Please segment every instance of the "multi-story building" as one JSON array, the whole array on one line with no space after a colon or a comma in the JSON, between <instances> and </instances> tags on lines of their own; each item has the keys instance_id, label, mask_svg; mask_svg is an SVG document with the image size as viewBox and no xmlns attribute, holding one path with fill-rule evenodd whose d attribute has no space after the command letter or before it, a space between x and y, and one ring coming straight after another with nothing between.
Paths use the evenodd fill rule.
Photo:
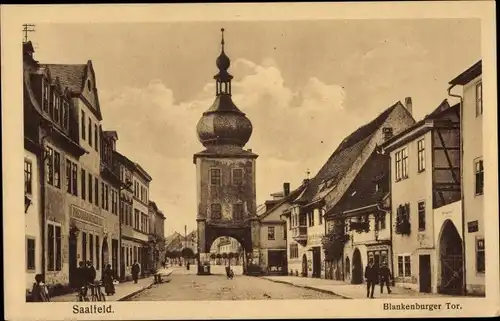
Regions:
<instances>
[{"instance_id":1,"label":"multi-story building","mask_svg":"<svg viewBox=\"0 0 500 321\"><path fill-rule=\"evenodd\" d=\"M411 125L415 122L411 114L412 109L411 98L407 97L405 107L400 101L388 108L371 122L361 127L346 138L342 142L315 176L305 183L306 187L302 193L292 201L290 209L286 212L291 228L291 237L297 245L290 254L294 256L288 258L289 268L300 269L302 276L325 277L325 266L324 262L325 254L322 248L322 241L325 234L324 217L325 212L336 205L343 196L365 163L371 156L376 147L384 141L383 128L392 128L393 133L397 134ZM300 259L300 266L296 263Z\"/></svg>"},{"instance_id":2,"label":"multi-story building","mask_svg":"<svg viewBox=\"0 0 500 321\"><path fill-rule=\"evenodd\" d=\"M148 258L149 262L149 266L154 269L159 269L165 259L165 240L164 229L165 217L161 210L158 207L155 202L149 200L149 221L150 225L149 242Z\"/></svg>"},{"instance_id":3,"label":"multi-story building","mask_svg":"<svg viewBox=\"0 0 500 321\"><path fill-rule=\"evenodd\" d=\"M288 201L290 197L290 184L284 182L283 191L271 194L273 199L266 201L261 211L257 213L259 219L260 235L259 240L260 254L260 258L259 262L262 270L265 274L288 274L287 263L287 228L286 221L282 220L281 216L284 211L289 208L290 204Z\"/></svg>"},{"instance_id":4,"label":"multi-story building","mask_svg":"<svg viewBox=\"0 0 500 321\"><path fill-rule=\"evenodd\" d=\"M450 91L456 86L462 86L462 92L459 96L462 101L461 113L462 117L461 127L462 133L462 181L464 225L463 232L465 243L465 286L468 294L485 295L485 259L484 210L484 175L483 154L483 106L482 61L479 61L459 75L450 82ZM456 97L457 95L449 94Z\"/></svg>"},{"instance_id":5,"label":"multi-story building","mask_svg":"<svg viewBox=\"0 0 500 321\"><path fill-rule=\"evenodd\" d=\"M364 279L363 272L365 266L371 259L377 267L384 263L392 270L391 239L391 229L389 188L390 160L377 149L373 151L371 156L366 162L339 202L327 211L325 216L326 224L326 237L322 243L325 250L326 268L326 278L346 281L355 284L363 283Z\"/></svg>"},{"instance_id":6,"label":"multi-story building","mask_svg":"<svg viewBox=\"0 0 500 321\"><path fill-rule=\"evenodd\" d=\"M391 197L393 237L392 242L395 280L398 285L422 292L433 292L454 293L461 292L462 272L461 210L460 173L460 114L458 105L451 107L445 99L434 111L406 130L387 140L382 147L391 160Z\"/></svg>"},{"instance_id":7,"label":"multi-story building","mask_svg":"<svg viewBox=\"0 0 500 321\"><path fill-rule=\"evenodd\" d=\"M115 152L120 168L120 177L123 184L128 187L122 189L120 194L120 212L122 217L121 230L121 252L123 253L124 263L121 267L122 275L126 278L131 278L131 266L137 261L140 265L142 274L149 270L148 263L148 237L150 229L149 216L149 201L148 197L149 191L149 184L152 179L146 171L138 164L116 151Z\"/></svg>"},{"instance_id":8,"label":"multi-story building","mask_svg":"<svg viewBox=\"0 0 500 321\"><path fill-rule=\"evenodd\" d=\"M35 98L31 82L31 76L39 67L38 63L33 56L34 50L31 42L23 43L24 117L24 189L25 195L24 199L25 203L25 255L26 289L30 290L36 274L44 272L43 247L42 227L44 224L42 214L42 208L45 204L42 200L42 185L44 181L43 169L41 165L43 156L41 125L44 123L48 125L52 123L48 116L43 114L40 104Z\"/></svg>"},{"instance_id":9,"label":"multi-story building","mask_svg":"<svg viewBox=\"0 0 500 321\"><path fill-rule=\"evenodd\" d=\"M119 248L120 239L119 212L119 197L120 191L124 186L120 178L118 160L113 156L116 149L116 143L118 136L116 131L103 131L100 127L101 139L101 185L95 178L95 198L99 197L99 188L101 197L100 202L105 224L104 232L104 236L101 253L103 266L110 264L117 277L118 275L121 258ZM96 203L100 200L96 199Z\"/></svg>"}]
</instances>

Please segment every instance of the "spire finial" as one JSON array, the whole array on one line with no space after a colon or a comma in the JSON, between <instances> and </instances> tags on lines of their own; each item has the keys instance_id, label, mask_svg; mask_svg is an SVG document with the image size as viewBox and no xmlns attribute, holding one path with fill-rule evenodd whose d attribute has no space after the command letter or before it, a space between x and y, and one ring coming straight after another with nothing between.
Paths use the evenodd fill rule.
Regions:
<instances>
[{"instance_id":1,"label":"spire finial","mask_svg":"<svg viewBox=\"0 0 500 321\"><path fill-rule=\"evenodd\" d=\"M222 52L224 51L224 43L225 45L224 38L224 33L225 29L223 28L221 28L221 38Z\"/></svg>"}]
</instances>

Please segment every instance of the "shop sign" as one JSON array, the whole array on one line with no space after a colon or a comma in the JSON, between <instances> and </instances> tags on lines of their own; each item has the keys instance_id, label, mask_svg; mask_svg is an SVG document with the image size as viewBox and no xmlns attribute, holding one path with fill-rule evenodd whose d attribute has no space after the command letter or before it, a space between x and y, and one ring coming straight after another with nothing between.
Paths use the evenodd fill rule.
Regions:
<instances>
[{"instance_id":1,"label":"shop sign","mask_svg":"<svg viewBox=\"0 0 500 321\"><path fill-rule=\"evenodd\" d=\"M102 218L92 213L86 211L82 209L75 206L72 206L71 217L80 221L81 221L95 225L100 226L102 226L103 222Z\"/></svg>"}]
</instances>

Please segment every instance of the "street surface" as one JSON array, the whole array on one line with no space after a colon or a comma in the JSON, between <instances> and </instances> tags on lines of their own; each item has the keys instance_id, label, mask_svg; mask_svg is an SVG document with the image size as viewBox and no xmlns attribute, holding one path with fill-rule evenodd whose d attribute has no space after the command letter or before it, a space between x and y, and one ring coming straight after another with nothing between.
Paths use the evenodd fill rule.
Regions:
<instances>
[{"instance_id":1,"label":"street surface","mask_svg":"<svg viewBox=\"0 0 500 321\"><path fill-rule=\"evenodd\" d=\"M245 276L237 273L237 266L235 269L235 276L233 280L228 280L225 275L223 266L217 267L212 266L212 273L219 273L214 275L204 276L200 276L196 275L196 267L188 272L184 267L176 268L174 272L169 278L169 282L152 286L128 300L133 301L191 300L245 300L300 299L341 299L341 297L334 295L312 290L295 287L291 285L276 283L262 278Z\"/></svg>"}]
</instances>

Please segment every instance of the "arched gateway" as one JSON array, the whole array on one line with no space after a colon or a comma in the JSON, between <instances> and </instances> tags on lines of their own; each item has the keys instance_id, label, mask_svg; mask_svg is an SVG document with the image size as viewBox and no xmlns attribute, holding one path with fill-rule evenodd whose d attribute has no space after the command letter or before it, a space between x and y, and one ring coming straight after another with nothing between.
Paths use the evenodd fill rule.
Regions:
<instances>
[{"instance_id":1,"label":"arched gateway","mask_svg":"<svg viewBox=\"0 0 500 321\"><path fill-rule=\"evenodd\" d=\"M205 274L209 271L204 269L203 265L210 262L210 247L214 240L221 236L227 236L232 237L239 241L245 252L245 264L252 263L259 264L258 240L259 236L258 221L256 216L255 179L255 161L258 156L251 151L243 149L252 134L252 125L249 119L234 104L231 97L231 81L233 77L227 71L230 65L230 60L224 52L224 38L222 33L222 50L216 62L219 72L213 77L216 81L216 95L214 103L202 116L197 125L197 132L199 140L206 149L195 154L193 159L197 173L197 196L198 210L197 214L198 248L198 274Z\"/></svg>"}]
</instances>

